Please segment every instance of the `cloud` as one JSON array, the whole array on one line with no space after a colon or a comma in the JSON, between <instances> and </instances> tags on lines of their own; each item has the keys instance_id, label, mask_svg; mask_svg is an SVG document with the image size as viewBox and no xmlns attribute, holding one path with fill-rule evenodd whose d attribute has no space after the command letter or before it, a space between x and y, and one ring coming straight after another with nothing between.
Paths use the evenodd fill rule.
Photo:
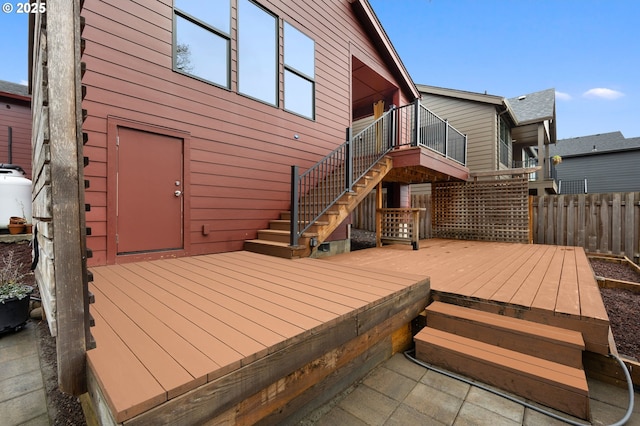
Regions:
<instances>
[{"instance_id":1,"label":"cloud","mask_svg":"<svg viewBox=\"0 0 640 426\"><path fill-rule=\"evenodd\" d=\"M556 99L560 100L567 101L572 99L572 96L569 94L564 92L556 91L555 92Z\"/></svg>"},{"instance_id":2,"label":"cloud","mask_svg":"<svg viewBox=\"0 0 640 426\"><path fill-rule=\"evenodd\" d=\"M588 98L596 98L601 99L614 100L624 96L624 93L612 89L604 88L593 88L583 93L583 97Z\"/></svg>"},{"instance_id":3,"label":"cloud","mask_svg":"<svg viewBox=\"0 0 640 426\"><path fill-rule=\"evenodd\" d=\"M19 84L27 86L25 85L28 85L28 81L26 80L20 80Z\"/></svg>"}]
</instances>

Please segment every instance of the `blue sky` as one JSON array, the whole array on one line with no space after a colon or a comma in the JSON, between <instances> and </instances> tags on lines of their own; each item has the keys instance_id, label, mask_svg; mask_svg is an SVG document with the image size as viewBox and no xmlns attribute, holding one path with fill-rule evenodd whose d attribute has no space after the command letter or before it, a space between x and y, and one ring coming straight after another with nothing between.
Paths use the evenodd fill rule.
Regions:
<instances>
[{"instance_id":1,"label":"blue sky","mask_svg":"<svg viewBox=\"0 0 640 426\"><path fill-rule=\"evenodd\" d=\"M369 0L415 83L512 97L550 88L557 90L557 121L558 139L617 131L621 131L627 137L640 137L640 33L637 29L637 20L640 15L640 2L622 0ZM0 13L0 49L3 59L0 69L0 80L27 83L27 16L14 13Z\"/></svg>"},{"instance_id":2,"label":"blue sky","mask_svg":"<svg viewBox=\"0 0 640 426\"><path fill-rule=\"evenodd\" d=\"M621 131L625 137L640 137L640 33L636 27L640 13L640 2L619 0L396 0L369 0L372 6L415 83L497 95L509 98L555 87L558 139L617 131Z\"/></svg>"}]
</instances>

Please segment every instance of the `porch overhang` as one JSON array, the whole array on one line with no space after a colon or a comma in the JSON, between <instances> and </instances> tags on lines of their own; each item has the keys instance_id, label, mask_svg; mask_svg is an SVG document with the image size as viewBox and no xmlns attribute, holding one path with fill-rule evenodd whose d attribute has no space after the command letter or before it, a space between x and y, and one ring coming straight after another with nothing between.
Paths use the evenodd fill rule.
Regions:
<instances>
[{"instance_id":1,"label":"porch overhang","mask_svg":"<svg viewBox=\"0 0 640 426\"><path fill-rule=\"evenodd\" d=\"M421 147L414 147L395 150L387 154L393 158L393 168L384 178L384 182L397 182L409 184L420 183L450 181L467 181L469 178L469 169L461 164L429 149Z\"/></svg>"}]
</instances>

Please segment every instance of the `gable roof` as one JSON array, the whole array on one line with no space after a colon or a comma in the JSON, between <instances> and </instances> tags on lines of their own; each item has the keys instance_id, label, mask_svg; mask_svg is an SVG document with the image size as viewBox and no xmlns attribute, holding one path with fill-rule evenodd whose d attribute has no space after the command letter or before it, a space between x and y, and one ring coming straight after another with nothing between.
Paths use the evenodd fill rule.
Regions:
<instances>
[{"instance_id":1,"label":"gable roof","mask_svg":"<svg viewBox=\"0 0 640 426\"><path fill-rule=\"evenodd\" d=\"M624 150L633 150L640 149L640 137L630 138L625 138L620 131L558 140L555 146L551 146L550 151L551 156L558 155L566 157Z\"/></svg>"},{"instance_id":2,"label":"gable roof","mask_svg":"<svg viewBox=\"0 0 640 426\"><path fill-rule=\"evenodd\" d=\"M507 99L507 103L510 105L516 116L519 125L546 120L553 120L555 117L555 89L551 88L545 90Z\"/></svg>"},{"instance_id":3,"label":"gable roof","mask_svg":"<svg viewBox=\"0 0 640 426\"><path fill-rule=\"evenodd\" d=\"M30 96L28 92L28 86L6 81L0 80L0 96L29 101L30 100Z\"/></svg>"},{"instance_id":4,"label":"gable roof","mask_svg":"<svg viewBox=\"0 0 640 426\"><path fill-rule=\"evenodd\" d=\"M412 79L376 15L368 1L369 0L349 0L358 18L385 60L392 72L402 85L402 89L408 94L410 99L418 99L419 93Z\"/></svg>"},{"instance_id":5,"label":"gable roof","mask_svg":"<svg viewBox=\"0 0 640 426\"><path fill-rule=\"evenodd\" d=\"M478 102L501 106L504 105L504 98L500 96L488 94L485 92L484 94L480 93L434 86L419 84L417 84L418 90L422 93L444 96L453 98Z\"/></svg>"}]
</instances>

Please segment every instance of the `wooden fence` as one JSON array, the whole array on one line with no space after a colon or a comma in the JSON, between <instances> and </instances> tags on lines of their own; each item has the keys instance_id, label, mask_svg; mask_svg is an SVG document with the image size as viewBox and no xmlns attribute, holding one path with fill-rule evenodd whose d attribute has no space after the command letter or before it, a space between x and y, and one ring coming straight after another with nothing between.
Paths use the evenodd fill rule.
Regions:
<instances>
[{"instance_id":1,"label":"wooden fence","mask_svg":"<svg viewBox=\"0 0 640 426\"><path fill-rule=\"evenodd\" d=\"M533 238L535 243L585 247L586 252L624 255L637 261L640 254L640 192L623 193L578 194L556 195L549 195L533 197Z\"/></svg>"},{"instance_id":2,"label":"wooden fence","mask_svg":"<svg viewBox=\"0 0 640 426\"><path fill-rule=\"evenodd\" d=\"M528 243L530 239L529 204L528 195L528 180L525 176L512 178L481 180L465 182L438 183L433 185L432 189L433 199L433 237L440 238L489 241L498 241Z\"/></svg>"}]
</instances>

